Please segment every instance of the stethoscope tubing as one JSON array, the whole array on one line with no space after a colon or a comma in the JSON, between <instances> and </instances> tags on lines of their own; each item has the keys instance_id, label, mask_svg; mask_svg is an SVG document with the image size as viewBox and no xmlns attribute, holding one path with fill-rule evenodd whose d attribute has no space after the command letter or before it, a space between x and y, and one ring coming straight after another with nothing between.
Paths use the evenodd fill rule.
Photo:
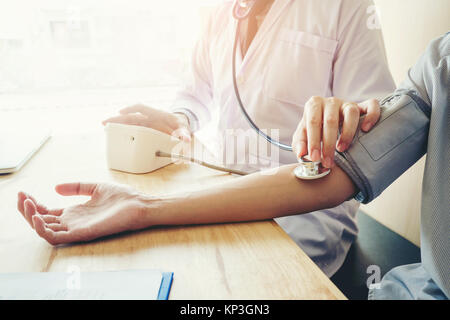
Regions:
<instances>
[{"instance_id":1,"label":"stethoscope tubing","mask_svg":"<svg viewBox=\"0 0 450 320\"><path fill-rule=\"evenodd\" d=\"M241 18L237 19L237 23L234 43L233 47L232 62L232 76L233 84L235 95L241 110L246 119L252 128L261 136L267 141L283 150L288 151L293 151L292 147L275 140L270 136L261 131L259 127L255 124L248 114L244 106L240 95L239 90L236 79L236 64L237 46L239 39L239 33ZM235 13L235 7L232 12ZM236 1L235 6L236 6L238 1Z\"/></svg>"}]
</instances>

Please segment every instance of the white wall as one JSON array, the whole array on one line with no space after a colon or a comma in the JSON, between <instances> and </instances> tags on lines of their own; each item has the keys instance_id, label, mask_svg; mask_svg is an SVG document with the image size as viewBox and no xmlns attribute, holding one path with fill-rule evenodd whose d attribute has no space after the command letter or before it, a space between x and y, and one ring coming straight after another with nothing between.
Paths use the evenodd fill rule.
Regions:
<instances>
[{"instance_id":1,"label":"white wall","mask_svg":"<svg viewBox=\"0 0 450 320\"><path fill-rule=\"evenodd\" d=\"M409 69L418 59L432 39L450 31L450 0L373 0L379 10L382 29L385 41L390 68L397 85L401 82ZM376 200L372 203L361 208L363 210L386 226L418 245L420 244L420 236L419 232L420 222L421 187L425 158L423 158L392 185Z\"/></svg>"}]
</instances>

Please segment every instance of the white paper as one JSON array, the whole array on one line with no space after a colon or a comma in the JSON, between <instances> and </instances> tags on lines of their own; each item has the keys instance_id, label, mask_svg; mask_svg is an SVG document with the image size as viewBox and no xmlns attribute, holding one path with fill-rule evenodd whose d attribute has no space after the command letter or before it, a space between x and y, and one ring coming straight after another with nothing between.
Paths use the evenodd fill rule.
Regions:
<instances>
[{"instance_id":1,"label":"white paper","mask_svg":"<svg viewBox=\"0 0 450 320\"><path fill-rule=\"evenodd\" d=\"M0 300L111 300L155 300L157 299L162 279L162 272L157 270L136 270L116 271L94 272L77 272L77 270L71 270L71 272L43 272L21 273L6 273L0 274Z\"/></svg>"}]
</instances>

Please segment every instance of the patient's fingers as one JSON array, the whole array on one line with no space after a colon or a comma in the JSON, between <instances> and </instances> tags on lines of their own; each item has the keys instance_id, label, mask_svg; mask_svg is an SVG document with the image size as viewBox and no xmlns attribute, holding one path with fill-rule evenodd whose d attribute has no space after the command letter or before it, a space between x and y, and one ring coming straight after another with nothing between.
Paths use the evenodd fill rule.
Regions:
<instances>
[{"instance_id":1,"label":"patient's fingers","mask_svg":"<svg viewBox=\"0 0 450 320\"><path fill-rule=\"evenodd\" d=\"M45 222L43 220L40 216L37 215L33 217L33 223L35 227L35 229L39 236L40 236L45 239L50 243L52 244L56 244L55 240L54 242L55 234L56 232L45 226Z\"/></svg>"},{"instance_id":2,"label":"patient's fingers","mask_svg":"<svg viewBox=\"0 0 450 320\"><path fill-rule=\"evenodd\" d=\"M51 229L51 230L56 232L59 231L68 231L67 225L66 227L65 225L58 223L49 223L51 224L46 224L46 228Z\"/></svg>"},{"instance_id":3,"label":"patient's fingers","mask_svg":"<svg viewBox=\"0 0 450 320\"><path fill-rule=\"evenodd\" d=\"M24 216L25 218L32 227L34 228L33 221L32 223L32 218L36 213L36 208L34 204L30 199L26 199L24 202Z\"/></svg>"},{"instance_id":4,"label":"patient's fingers","mask_svg":"<svg viewBox=\"0 0 450 320\"><path fill-rule=\"evenodd\" d=\"M18 200L17 207L20 212L24 215L25 214L24 207L24 201L28 199L32 201L34 204L37 212L42 215L48 215L46 214L58 216L62 214L63 210L64 209L49 209L44 205L36 201L36 199L32 196L24 192L19 192L18 195Z\"/></svg>"},{"instance_id":5,"label":"patient's fingers","mask_svg":"<svg viewBox=\"0 0 450 320\"><path fill-rule=\"evenodd\" d=\"M26 193L25 194L28 199L32 200L35 205L36 208L38 213L42 215L54 215L58 216L62 214L63 210L64 209L49 209L44 205L40 203L32 196Z\"/></svg>"},{"instance_id":6,"label":"patient's fingers","mask_svg":"<svg viewBox=\"0 0 450 320\"><path fill-rule=\"evenodd\" d=\"M41 216L45 223L49 224L54 223L60 223L60 217L56 216L48 215L41 215Z\"/></svg>"},{"instance_id":7,"label":"patient's fingers","mask_svg":"<svg viewBox=\"0 0 450 320\"><path fill-rule=\"evenodd\" d=\"M17 208L24 216L25 211L24 210L24 202L27 198L26 194L22 192L19 192L18 195Z\"/></svg>"},{"instance_id":8,"label":"patient's fingers","mask_svg":"<svg viewBox=\"0 0 450 320\"><path fill-rule=\"evenodd\" d=\"M72 234L68 231L56 231L45 225L45 223L39 215L35 215L33 218L33 222L35 226L36 231L40 237L44 238L48 242L53 245L54 245L76 241ZM53 227L57 228L54 225Z\"/></svg>"},{"instance_id":9,"label":"patient's fingers","mask_svg":"<svg viewBox=\"0 0 450 320\"><path fill-rule=\"evenodd\" d=\"M43 214L48 214L49 212L49 211L46 206L41 204L32 196L26 193L25 192L26 197L32 201L33 201L34 204L38 213Z\"/></svg>"},{"instance_id":10,"label":"patient's fingers","mask_svg":"<svg viewBox=\"0 0 450 320\"><path fill-rule=\"evenodd\" d=\"M76 183L69 183L57 185L55 188L56 192L64 196L83 195L88 196L92 196L94 192L98 185L94 183L82 183L78 182Z\"/></svg>"}]
</instances>

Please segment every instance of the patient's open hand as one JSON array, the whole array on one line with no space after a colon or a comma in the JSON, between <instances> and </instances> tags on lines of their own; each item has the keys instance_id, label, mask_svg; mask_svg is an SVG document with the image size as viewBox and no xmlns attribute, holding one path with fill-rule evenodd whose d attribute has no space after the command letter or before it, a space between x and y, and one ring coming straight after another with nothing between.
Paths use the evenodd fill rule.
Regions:
<instances>
[{"instance_id":1,"label":"patient's open hand","mask_svg":"<svg viewBox=\"0 0 450 320\"><path fill-rule=\"evenodd\" d=\"M51 210L39 203L31 196L23 192L18 193L18 209L39 235L53 245L72 242L89 241L104 236L130 230L134 230L146 227L142 222L141 217L145 210L153 200L128 187L112 184L100 184L70 183L55 186L56 191L63 196L82 195L91 196L90 200L83 204L72 206L62 209L55 209Z\"/></svg>"}]
</instances>

